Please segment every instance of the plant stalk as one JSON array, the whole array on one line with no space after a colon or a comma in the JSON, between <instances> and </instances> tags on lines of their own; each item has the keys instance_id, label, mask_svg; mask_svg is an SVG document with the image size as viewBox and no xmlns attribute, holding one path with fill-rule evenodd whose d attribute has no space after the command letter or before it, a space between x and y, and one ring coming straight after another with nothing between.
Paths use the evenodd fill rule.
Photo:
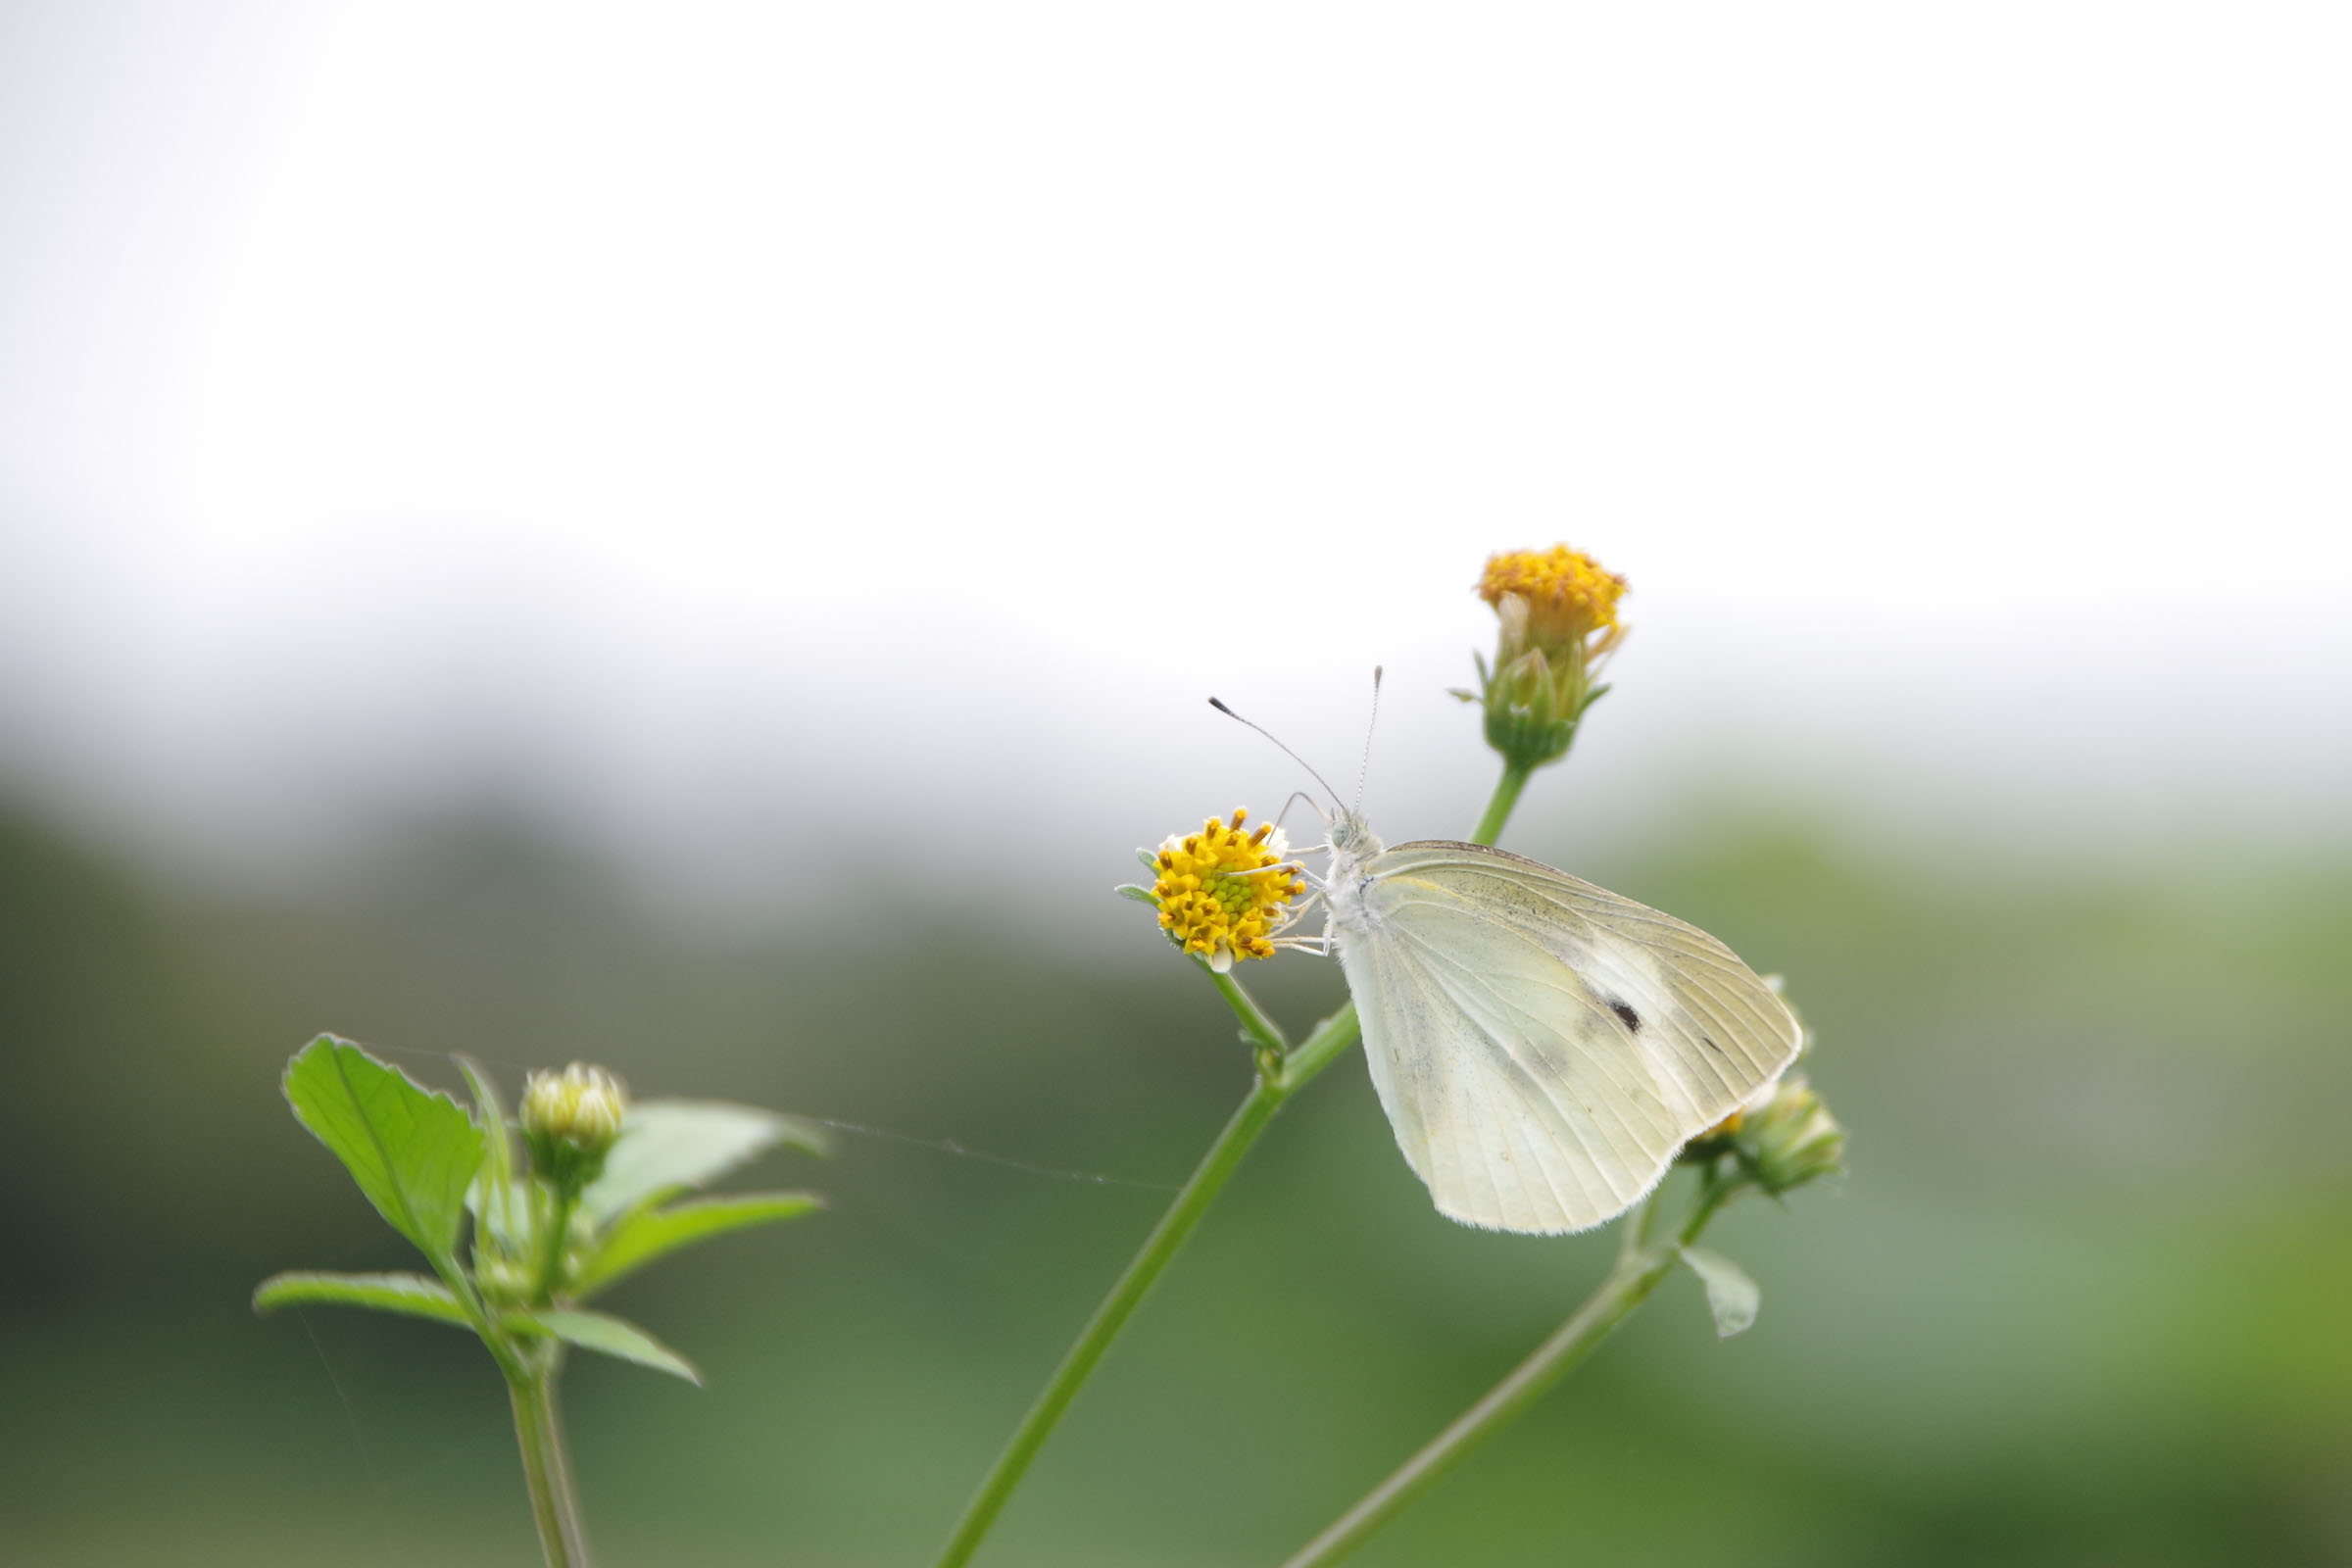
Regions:
<instances>
[{"instance_id":1,"label":"plant stalk","mask_svg":"<svg viewBox=\"0 0 2352 1568\"><path fill-rule=\"evenodd\" d=\"M548 1209L537 1274L534 1299L543 1304L552 1303L563 1279L563 1267L568 1244L571 1218L577 1202L577 1191L555 1186L547 1197Z\"/></svg>"},{"instance_id":2,"label":"plant stalk","mask_svg":"<svg viewBox=\"0 0 2352 1568\"><path fill-rule=\"evenodd\" d=\"M1288 1051L1288 1041L1282 1030L1229 973L1220 973L1197 959L1243 1024L1245 1036L1263 1052L1279 1055Z\"/></svg>"},{"instance_id":3,"label":"plant stalk","mask_svg":"<svg viewBox=\"0 0 2352 1568\"><path fill-rule=\"evenodd\" d=\"M1681 1247L1694 1241L1738 1185L1718 1183L1710 1174L1673 1243L1660 1247L1640 1243L1628 1246L1603 1283L1538 1349L1395 1472L1284 1563L1282 1568L1326 1568L1354 1550L1463 1460L1482 1442L1509 1424L1584 1359L1655 1290L1677 1264ZM1639 1227L1647 1216L1647 1204L1626 1217L1628 1226Z\"/></svg>"},{"instance_id":4,"label":"plant stalk","mask_svg":"<svg viewBox=\"0 0 2352 1568\"><path fill-rule=\"evenodd\" d=\"M535 1522L548 1568L589 1568L590 1560L556 1401L557 1364L552 1357L546 1364L509 1383L518 1441Z\"/></svg>"},{"instance_id":5,"label":"plant stalk","mask_svg":"<svg viewBox=\"0 0 2352 1568\"><path fill-rule=\"evenodd\" d=\"M1533 771L1532 767L1506 760L1503 771L1485 810L1471 836L1470 842L1491 847L1495 844Z\"/></svg>"},{"instance_id":6,"label":"plant stalk","mask_svg":"<svg viewBox=\"0 0 2352 1568\"><path fill-rule=\"evenodd\" d=\"M1055 1370L969 1504L939 1560L940 1568L956 1568L970 1559L1045 1442L1113 1340L1186 1240L1291 1090L1261 1076Z\"/></svg>"}]
</instances>

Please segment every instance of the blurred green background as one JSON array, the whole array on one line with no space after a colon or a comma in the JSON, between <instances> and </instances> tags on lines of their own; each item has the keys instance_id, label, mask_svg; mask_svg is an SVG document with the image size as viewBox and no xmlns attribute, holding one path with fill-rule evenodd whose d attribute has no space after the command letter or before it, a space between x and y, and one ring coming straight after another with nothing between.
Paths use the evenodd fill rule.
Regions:
<instances>
[{"instance_id":1,"label":"blurred green background","mask_svg":"<svg viewBox=\"0 0 2352 1568\"><path fill-rule=\"evenodd\" d=\"M118 859L23 811L0 818L0 1559L11 1563L515 1564L534 1556L499 1379L471 1340L425 1325L320 1309L258 1320L246 1294L280 1267L403 1267L412 1261L276 1097L284 1056L321 1029L349 1034L446 1087L462 1050L504 1077L579 1056L615 1066L642 1092L734 1099L850 1123L831 1161L773 1155L745 1180L825 1190L830 1212L709 1247L614 1298L707 1370L705 1392L615 1363L576 1364L569 1404L591 1526L608 1564L922 1563L1047 1370L1245 1087L1245 1059L1217 999L1108 888L1125 846L1107 846L1100 884L1025 886L1018 914L971 896L848 902L829 929L682 926L512 808L414 825L327 893L231 894ZM2352 930L2352 854L2188 843L2148 860L1951 863L1798 815L1690 809L1671 851L1595 861L1562 831L1558 774L1538 782L1507 840L1715 930L1762 969L1786 971L1821 1041L1813 1074L1853 1137L1844 1185L1734 1210L1715 1237L1764 1287L1758 1327L1719 1345L1693 1282L1678 1278L1583 1370L1363 1554L1366 1564L2317 1564L2352 1561L2352 1093L2341 1009ZM1286 1111L1048 1450L985 1556L989 1562L1168 1567L1278 1561L1531 1348L1596 1278L1615 1238L1530 1240L1456 1229L1430 1211L1351 1057ZM1288 956L1252 976L1277 1014L1300 1026L1342 998L1332 966ZM1055 936L1093 918L1135 925L1119 958Z\"/></svg>"}]
</instances>

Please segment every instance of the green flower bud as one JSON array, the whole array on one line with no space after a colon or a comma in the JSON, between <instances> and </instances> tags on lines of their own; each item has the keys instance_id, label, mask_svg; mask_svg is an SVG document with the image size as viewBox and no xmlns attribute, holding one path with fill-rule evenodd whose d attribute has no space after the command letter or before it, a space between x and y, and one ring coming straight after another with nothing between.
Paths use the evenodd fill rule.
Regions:
<instances>
[{"instance_id":1,"label":"green flower bud","mask_svg":"<svg viewBox=\"0 0 2352 1568\"><path fill-rule=\"evenodd\" d=\"M534 1170L564 1192L574 1195L600 1175L610 1151L619 1137L626 1110L626 1092L618 1080L604 1070L574 1062L561 1073L533 1072L527 1080L521 1105L521 1132Z\"/></svg>"},{"instance_id":2,"label":"green flower bud","mask_svg":"<svg viewBox=\"0 0 2352 1568\"><path fill-rule=\"evenodd\" d=\"M1801 1074L1786 1075L1770 1101L1750 1117L1742 1131L1759 1186L1777 1196L1839 1171L1846 1135Z\"/></svg>"}]
</instances>

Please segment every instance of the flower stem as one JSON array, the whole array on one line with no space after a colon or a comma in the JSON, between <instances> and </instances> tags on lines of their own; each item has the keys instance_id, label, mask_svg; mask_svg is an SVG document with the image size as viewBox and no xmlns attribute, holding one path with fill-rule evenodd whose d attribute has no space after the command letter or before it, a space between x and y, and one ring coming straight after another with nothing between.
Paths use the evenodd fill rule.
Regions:
<instances>
[{"instance_id":1,"label":"flower stem","mask_svg":"<svg viewBox=\"0 0 2352 1568\"><path fill-rule=\"evenodd\" d=\"M1229 973L1220 973L1212 969L1203 961L1196 960L1212 981L1242 1023L1247 1037L1261 1050L1279 1054L1288 1050L1288 1042L1281 1029Z\"/></svg>"},{"instance_id":2,"label":"flower stem","mask_svg":"<svg viewBox=\"0 0 2352 1568\"><path fill-rule=\"evenodd\" d=\"M544 1305L552 1301L561 1283L572 1213L577 1201L577 1190L556 1187L550 1192L535 1290L535 1299Z\"/></svg>"},{"instance_id":3,"label":"flower stem","mask_svg":"<svg viewBox=\"0 0 2352 1568\"><path fill-rule=\"evenodd\" d=\"M1294 1093L1316 1076L1358 1039L1360 1028L1353 1001L1321 1021L1298 1049L1287 1055L1281 1063L1281 1081L1286 1093Z\"/></svg>"},{"instance_id":4,"label":"flower stem","mask_svg":"<svg viewBox=\"0 0 2352 1568\"><path fill-rule=\"evenodd\" d=\"M1532 767L1522 763L1506 760L1502 774L1484 812L1471 836L1471 842L1491 847L1495 844L1533 771Z\"/></svg>"},{"instance_id":5,"label":"flower stem","mask_svg":"<svg viewBox=\"0 0 2352 1568\"><path fill-rule=\"evenodd\" d=\"M552 1355L547 1361L509 1383L517 1436L534 1516L548 1568L588 1568L590 1561L556 1401L557 1362Z\"/></svg>"},{"instance_id":6,"label":"flower stem","mask_svg":"<svg viewBox=\"0 0 2352 1568\"><path fill-rule=\"evenodd\" d=\"M1537 1350L1389 1477L1284 1563L1282 1568L1326 1568L1358 1547L1459 1463L1484 1440L1508 1425L1579 1363L1644 1301L1677 1264L1681 1247L1694 1241L1739 1184L1717 1182L1710 1175L1672 1244L1660 1247L1640 1243L1629 1245L1603 1283ZM1637 1225L1646 1217L1646 1205L1628 1216L1627 1225Z\"/></svg>"},{"instance_id":7,"label":"flower stem","mask_svg":"<svg viewBox=\"0 0 2352 1568\"><path fill-rule=\"evenodd\" d=\"M1201 1218L1251 1145L1292 1091L1289 1086L1261 1077L1063 1358L964 1512L939 1562L941 1568L956 1568L969 1560L1038 1452L1112 1341Z\"/></svg>"}]
</instances>

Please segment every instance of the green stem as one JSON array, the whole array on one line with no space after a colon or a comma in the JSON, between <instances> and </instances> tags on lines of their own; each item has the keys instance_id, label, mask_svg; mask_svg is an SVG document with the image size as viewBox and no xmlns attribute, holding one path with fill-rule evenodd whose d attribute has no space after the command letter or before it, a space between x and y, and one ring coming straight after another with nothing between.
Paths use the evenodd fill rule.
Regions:
<instances>
[{"instance_id":1,"label":"green stem","mask_svg":"<svg viewBox=\"0 0 2352 1568\"><path fill-rule=\"evenodd\" d=\"M577 1202L577 1188L551 1184L534 1298L542 1304L552 1303L562 1282L563 1266L568 1243L571 1218Z\"/></svg>"},{"instance_id":2,"label":"green stem","mask_svg":"<svg viewBox=\"0 0 2352 1568\"><path fill-rule=\"evenodd\" d=\"M1491 847L1495 844L1533 771L1533 767L1506 760L1503 772L1485 810L1471 836L1471 842Z\"/></svg>"},{"instance_id":3,"label":"green stem","mask_svg":"<svg viewBox=\"0 0 2352 1568\"><path fill-rule=\"evenodd\" d=\"M1245 1035L1263 1051L1279 1055L1288 1050L1288 1043L1284 1033L1230 974L1215 971L1204 960L1195 959L1207 974L1243 1024Z\"/></svg>"},{"instance_id":4,"label":"green stem","mask_svg":"<svg viewBox=\"0 0 2352 1568\"><path fill-rule=\"evenodd\" d=\"M1671 1246L1629 1246L1600 1287L1539 1348L1375 1489L1284 1563L1283 1568L1326 1568L1355 1549L1458 1464L1485 1439L1513 1421L1580 1362L1643 1302L1678 1263L1681 1247L1693 1241L1738 1187L1709 1177ZM1646 1209L1638 1209L1627 1222L1641 1222Z\"/></svg>"},{"instance_id":5,"label":"green stem","mask_svg":"<svg viewBox=\"0 0 2352 1568\"><path fill-rule=\"evenodd\" d=\"M558 1362L552 1355L543 1364L509 1383L517 1436L533 1512L548 1568L588 1568L590 1561L557 1406L555 1391Z\"/></svg>"},{"instance_id":6,"label":"green stem","mask_svg":"<svg viewBox=\"0 0 2352 1568\"><path fill-rule=\"evenodd\" d=\"M1322 1021L1297 1049L1281 1062L1281 1081L1286 1092L1295 1092L1316 1076L1357 1040L1360 1029L1354 1003L1350 1002Z\"/></svg>"},{"instance_id":7,"label":"green stem","mask_svg":"<svg viewBox=\"0 0 2352 1568\"><path fill-rule=\"evenodd\" d=\"M1292 1089L1261 1077L1063 1358L977 1492L939 1559L940 1568L955 1568L970 1559L1045 1442L1113 1340L1196 1226Z\"/></svg>"}]
</instances>

